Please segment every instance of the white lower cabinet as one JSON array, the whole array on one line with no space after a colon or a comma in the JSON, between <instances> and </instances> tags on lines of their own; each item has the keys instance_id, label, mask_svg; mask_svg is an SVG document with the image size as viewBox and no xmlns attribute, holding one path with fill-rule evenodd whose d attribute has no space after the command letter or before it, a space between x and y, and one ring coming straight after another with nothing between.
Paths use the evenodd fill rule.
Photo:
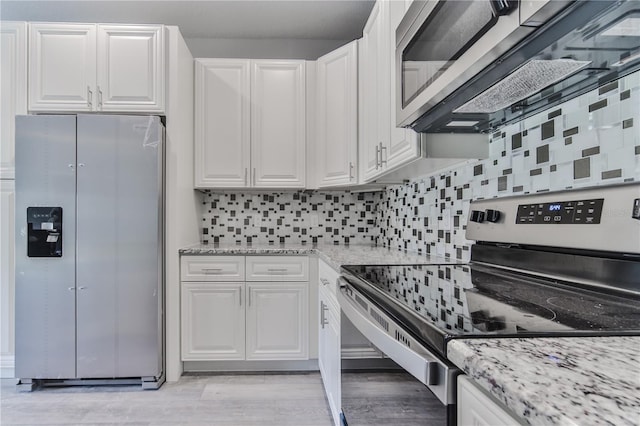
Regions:
<instances>
[{"instance_id":1,"label":"white lower cabinet","mask_svg":"<svg viewBox=\"0 0 640 426\"><path fill-rule=\"evenodd\" d=\"M245 358L245 314L243 296L244 283L204 282L182 282L182 360L241 360Z\"/></svg>"},{"instance_id":2,"label":"white lower cabinet","mask_svg":"<svg viewBox=\"0 0 640 426\"><path fill-rule=\"evenodd\" d=\"M309 269L307 256L183 256L181 260L181 298L182 361L247 360L306 360L309 356ZM263 279L256 279L258 270L263 269L271 274ZM296 277L299 281L290 282L292 276Z\"/></svg>"},{"instance_id":3,"label":"white lower cabinet","mask_svg":"<svg viewBox=\"0 0 640 426\"><path fill-rule=\"evenodd\" d=\"M321 283L319 290L319 318L320 328L319 332L318 363L324 386L325 392L333 419L335 425L340 425L341 397L341 362L340 309L335 296Z\"/></svg>"},{"instance_id":4,"label":"white lower cabinet","mask_svg":"<svg viewBox=\"0 0 640 426\"><path fill-rule=\"evenodd\" d=\"M318 273L319 279L319 327L318 362L326 395L335 425L340 425L341 398L341 311L336 297L338 273L322 261L319 261Z\"/></svg>"},{"instance_id":5,"label":"white lower cabinet","mask_svg":"<svg viewBox=\"0 0 640 426\"><path fill-rule=\"evenodd\" d=\"M460 375L457 380L458 384L457 395L457 422L458 426L501 426L522 425L523 423L519 421L506 411L499 403L495 401L476 385L466 376Z\"/></svg>"},{"instance_id":6,"label":"white lower cabinet","mask_svg":"<svg viewBox=\"0 0 640 426\"><path fill-rule=\"evenodd\" d=\"M247 321L246 332L247 349L246 360L265 360L308 359L308 332L309 308L308 283L281 283L267 282L265 283L247 283L247 306L246 317Z\"/></svg>"}]
</instances>

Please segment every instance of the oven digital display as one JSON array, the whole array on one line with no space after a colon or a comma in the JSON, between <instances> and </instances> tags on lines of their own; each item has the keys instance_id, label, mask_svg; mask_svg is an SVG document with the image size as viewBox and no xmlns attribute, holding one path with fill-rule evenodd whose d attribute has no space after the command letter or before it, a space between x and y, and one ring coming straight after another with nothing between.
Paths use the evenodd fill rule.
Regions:
<instances>
[{"instance_id":1,"label":"oven digital display","mask_svg":"<svg viewBox=\"0 0 640 426\"><path fill-rule=\"evenodd\" d=\"M581 200L557 202L548 203L526 204L519 205L516 220L516 224L598 224L600 223L604 199L591 199L589 200Z\"/></svg>"}]
</instances>

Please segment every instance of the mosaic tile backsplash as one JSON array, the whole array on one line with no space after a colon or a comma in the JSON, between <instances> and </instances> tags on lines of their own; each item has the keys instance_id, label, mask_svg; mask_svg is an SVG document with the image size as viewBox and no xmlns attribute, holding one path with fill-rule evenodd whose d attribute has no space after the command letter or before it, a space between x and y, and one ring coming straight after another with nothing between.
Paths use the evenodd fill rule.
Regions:
<instances>
[{"instance_id":1,"label":"mosaic tile backsplash","mask_svg":"<svg viewBox=\"0 0 640 426\"><path fill-rule=\"evenodd\" d=\"M312 191L261 193L209 193L204 196L203 243L276 243L371 244L378 231L376 217L377 200L372 193L352 193L348 191L327 192Z\"/></svg>"},{"instance_id":2,"label":"mosaic tile backsplash","mask_svg":"<svg viewBox=\"0 0 640 426\"><path fill-rule=\"evenodd\" d=\"M434 175L415 179L406 184L390 186L381 193L366 193L308 191L261 194L241 193L206 193L203 221L203 243L275 243L286 242L305 243L364 244L373 242L378 245L465 260L469 259L471 242L463 238L470 200L567 189L640 180L640 71L617 81L488 135L491 150L488 159L466 163Z\"/></svg>"},{"instance_id":3,"label":"mosaic tile backsplash","mask_svg":"<svg viewBox=\"0 0 640 426\"><path fill-rule=\"evenodd\" d=\"M640 71L624 78L517 123L507 126L490 136L490 151L489 158L428 177L414 180L408 184L388 187L383 195L377 210L380 233L375 242L380 245L469 261L471 241L464 239L470 200L559 190L640 180Z\"/></svg>"}]
</instances>

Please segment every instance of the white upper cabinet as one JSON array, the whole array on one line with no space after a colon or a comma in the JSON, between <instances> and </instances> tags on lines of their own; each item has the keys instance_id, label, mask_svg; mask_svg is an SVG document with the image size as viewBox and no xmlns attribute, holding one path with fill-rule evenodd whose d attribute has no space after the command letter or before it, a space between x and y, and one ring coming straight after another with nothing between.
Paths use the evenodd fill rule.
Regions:
<instances>
[{"instance_id":1,"label":"white upper cabinet","mask_svg":"<svg viewBox=\"0 0 640 426\"><path fill-rule=\"evenodd\" d=\"M231 188L235 187L276 188L305 188L306 103L305 84L305 61L281 60L196 59L195 188Z\"/></svg>"},{"instance_id":2,"label":"white upper cabinet","mask_svg":"<svg viewBox=\"0 0 640 426\"><path fill-rule=\"evenodd\" d=\"M164 59L163 26L98 25L92 24L31 23L29 33L29 110L34 112L57 111L71 111L163 112L164 108Z\"/></svg>"},{"instance_id":3,"label":"white upper cabinet","mask_svg":"<svg viewBox=\"0 0 640 426\"><path fill-rule=\"evenodd\" d=\"M304 61L279 61L257 60L252 62L251 111L252 145L251 156L253 171L253 187L305 188L305 152L306 130L305 65Z\"/></svg>"},{"instance_id":4,"label":"white upper cabinet","mask_svg":"<svg viewBox=\"0 0 640 426\"><path fill-rule=\"evenodd\" d=\"M396 29L411 1L398 1L378 0L374 6L363 32L363 37L360 41L359 101L360 109L360 130L359 143L360 177L363 183L370 182L420 157L420 145L416 133L411 130L396 128L395 109L395 35Z\"/></svg>"},{"instance_id":5,"label":"white upper cabinet","mask_svg":"<svg viewBox=\"0 0 640 426\"><path fill-rule=\"evenodd\" d=\"M29 111L93 111L96 99L96 28L95 24L73 24L31 23L29 38Z\"/></svg>"},{"instance_id":6,"label":"white upper cabinet","mask_svg":"<svg viewBox=\"0 0 640 426\"><path fill-rule=\"evenodd\" d=\"M390 130L391 132L389 141L388 156L383 159L386 161L386 166L389 170L398 168L419 157L421 153L417 133L410 129L400 128L396 127L396 110L395 106L396 94L396 82L397 76L395 62L395 51L396 43L395 36L396 30L411 3L411 0L403 1L391 1L388 6L389 10L390 30L389 46L390 88L391 95L389 104L390 124Z\"/></svg>"},{"instance_id":7,"label":"white upper cabinet","mask_svg":"<svg viewBox=\"0 0 640 426\"><path fill-rule=\"evenodd\" d=\"M159 26L133 26L99 25L97 38L97 69L98 109L102 111L162 111L164 107L164 92L163 88L164 74L163 28Z\"/></svg>"},{"instance_id":8,"label":"white upper cabinet","mask_svg":"<svg viewBox=\"0 0 640 426\"><path fill-rule=\"evenodd\" d=\"M342 186L357 183L357 166L358 80L358 45L356 40L346 45L333 51L317 60L317 147L318 181L320 187Z\"/></svg>"},{"instance_id":9,"label":"white upper cabinet","mask_svg":"<svg viewBox=\"0 0 640 426\"><path fill-rule=\"evenodd\" d=\"M0 94L0 179L13 179L15 166L15 116L19 114L26 114L27 96L27 84L26 80L27 66L27 47L26 43L27 37L27 24L23 22L7 22L0 22Z\"/></svg>"},{"instance_id":10,"label":"white upper cabinet","mask_svg":"<svg viewBox=\"0 0 640 426\"><path fill-rule=\"evenodd\" d=\"M250 74L249 61L232 59L200 59L196 61L195 126L195 187L245 187L249 184L250 152Z\"/></svg>"},{"instance_id":11,"label":"white upper cabinet","mask_svg":"<svg viewBox=\"0 0 640 426\"><path fill-rule=\"evenodd\" d=\"M363 31L363 36L360 41L359 94L360 133L359 148L361 182L369 182L382 174L383 168L380 160L382 147L388 145L390 128L386 112L390 108L384 108L385 99L390 95L389 73L382 60L383 52L386 52L384 35L389 31L385 25L386 18L384 15L386 7L385 2L377 1L374 6Z\"/></svg>"}]
</instances>

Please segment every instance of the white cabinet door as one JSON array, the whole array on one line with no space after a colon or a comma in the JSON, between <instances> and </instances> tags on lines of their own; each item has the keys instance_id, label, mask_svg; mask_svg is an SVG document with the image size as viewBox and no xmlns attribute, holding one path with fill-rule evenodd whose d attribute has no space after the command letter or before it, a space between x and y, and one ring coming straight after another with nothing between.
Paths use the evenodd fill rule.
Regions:
<instances>
[{"instance_id":1,"label":"white cabinet door","mask_svg":"<svg viewBox=\"0 0 640 426\"><path fill-rule=\"evenodd\" d=\"M29 103L29 111L91 111L97 96L95 92L96 80L96 26L92 24L67 24L31 23L29 33L29 75L28 79Z\"/></svg>"},{"instance_id":2,"label":"white cabinet door","mask_svg":"<svg viewBox=\"0 0 640 426\"><path fill-rule=\"evenodd\" d=\"M26 114L27 94L27 47L26 43L27 37L27 24L23 22L0 22L0 94L0 179L14 179L15 161L15 116L19 114Z\"/></svg>"},{"instance_id":3,"label":"white cabinet door","mask_svg":"<svg viewBox=\"0 0 640 426\"><path fill-rule=\"evenodd\" d=\"M360 47L360 137L359 141L361 176L361 182L369 182L420 157L420 144L416 133L411 130L396 127L395 108L396 89L395 84L396 75L395 64L395 31L411 1L386 1L378 0L375 5L363 32Z\"/></svg>"},{"instance_id":4,"label":"white cabinet door","mask_svg":"<svg viewBox=\"0 0 640 426\"><path fill-rule=\"evenodd\" d=\"M319 355L318 362L324 386L325 391L335 425L340 425L341 397L341 379L340 381L341 367L340 332L340 309L337 301L328 288L321 286L319 292L320 305L319 307L320 315L319 323L320 327L319 334Z\"/></svg>"},{"instance_id":5,"label":"white cabinet door","mask_svg":"<svg viewBox=\"0 0 640 426\"><path fill-rule=\"evenodd\" d=\"M196 63L195 124L195 187L249 187L250 149L251 140L250 119L250 75L249 60L223 59L197 59Z\"/></svg>"},{"instance_id":6,"label":"white cabinet door","mask_svg":"<svg viewBox=\"0 0 640 426\"><path fill-rule=\"evenodd\" d=\"M412 129L398 128L396 125L396 81L395 50L396 45L395 36L395 32L411 2L406 0L404 1L394 1L388 2L388 7L390 26L388 48L388 55L383 55L387 62L386 66L389 70L390 94L389 110L390 116L390 133L389 146L387 151L383 153L386 157L382 159L386 162L387 169L393 169L406 164L418 158L421 154L419 142L417 135Z\"/></svg>"},{"instance_id":7,"label":"white cabinet door","mask_svg":"<svg viewBox=\"0 0 640 426\"><path fill-rule=\"evenodd\" d=\"M244 283L232 282L228 283L212 282L182 282L182 360L186 361L209 360L243 360L245 356L245 313L243 295Z\"/></svg>"},{"instance_id":8,"label":"white cabinet door","mask_svg":"<svg viewBox=\"0 0 640 426\"><path fill-rule=\"evenodd\" d=\"M386 52L387 36L385 21L386 2L377 1L372 10L371 14L363 31L363 36L360 42L360 65L359 69L360 85L359 99L360 111L360 132L359 149L361 177L361 182L370 182L381 174L383 170L382 155L382 148L387 146L389 135L388 114L389 108L384 106L389 100L388 71L384 65L389 62L383 60L382 55Z\"/></svg>"},{"instance_id":9,"label":"white cabinet door","mask_svg":"<svg viewBox=\"0 0 640 426\"><path fill-rule=\"evenodd\" d=\"M98 25L97 44L97 110L104 111L137 112L135 111L160 112L164 111L164 70L163 27L146 25L135 26L131 25L124 26L116 25Z\"/></svg>"},{"instance_id":10,"label":"white cabinet door","mask_svg":"<svg viewBox=\"0 0 640 426\"><path fill-rule=\"evenodd\" d=\"M457 380L458 384L457 403L457 422L458 426L511 426L524 424L510 414L495 401L491 397L487 395L466 376L460 375Z\"/></svg>"},{"instance_id":11,"label":"white cabinet door","mask_svg":"<svg viewBox=\"0 0 640 426\"><path fill-rule=\"evenodd\" d=\"M253 60L252 65L251 104L251 139L252 187L304 188L305 181L306 104L305 99L305 61L291 61Z\"/></svg>"},{"instance_id":12,"label":"white cabinet door","mask_svg":"<svg viewBox=\"0 0 640 426\"><path fill-rule=\"evenodd\" d=\"M308 359L308 331L309 311L308 282L306 283L247 283L247 310L246 317L247 321L246 330L247 335L246 350L246 360L283 360Z\"/></svg>"},{"instance_id":13,"label":"white cabinet door","mask_svg":"<svg viewBox=\"0 0 640 426\"><path fill-rule=\"evenodd\" d=\"M357 40L333 51L317 60L317 125L318 181L320 187L347 185L357 181L357 132L358 112L357 90L358 48Z\"/></svg>"},{"instance_id":14,"label":"white cabinet door","mask_svg":"<svg viewBox=\"0 0 640 426\"><path fill-rule=\"evenodd\" d=\"M15 190L14 181L10 180L1 180L0 183L0 360L9 360L13 359L14 353L14 315L15 285L14 262L15 220L14 221L15 199Z\"/></svg>"}]
</instances>

